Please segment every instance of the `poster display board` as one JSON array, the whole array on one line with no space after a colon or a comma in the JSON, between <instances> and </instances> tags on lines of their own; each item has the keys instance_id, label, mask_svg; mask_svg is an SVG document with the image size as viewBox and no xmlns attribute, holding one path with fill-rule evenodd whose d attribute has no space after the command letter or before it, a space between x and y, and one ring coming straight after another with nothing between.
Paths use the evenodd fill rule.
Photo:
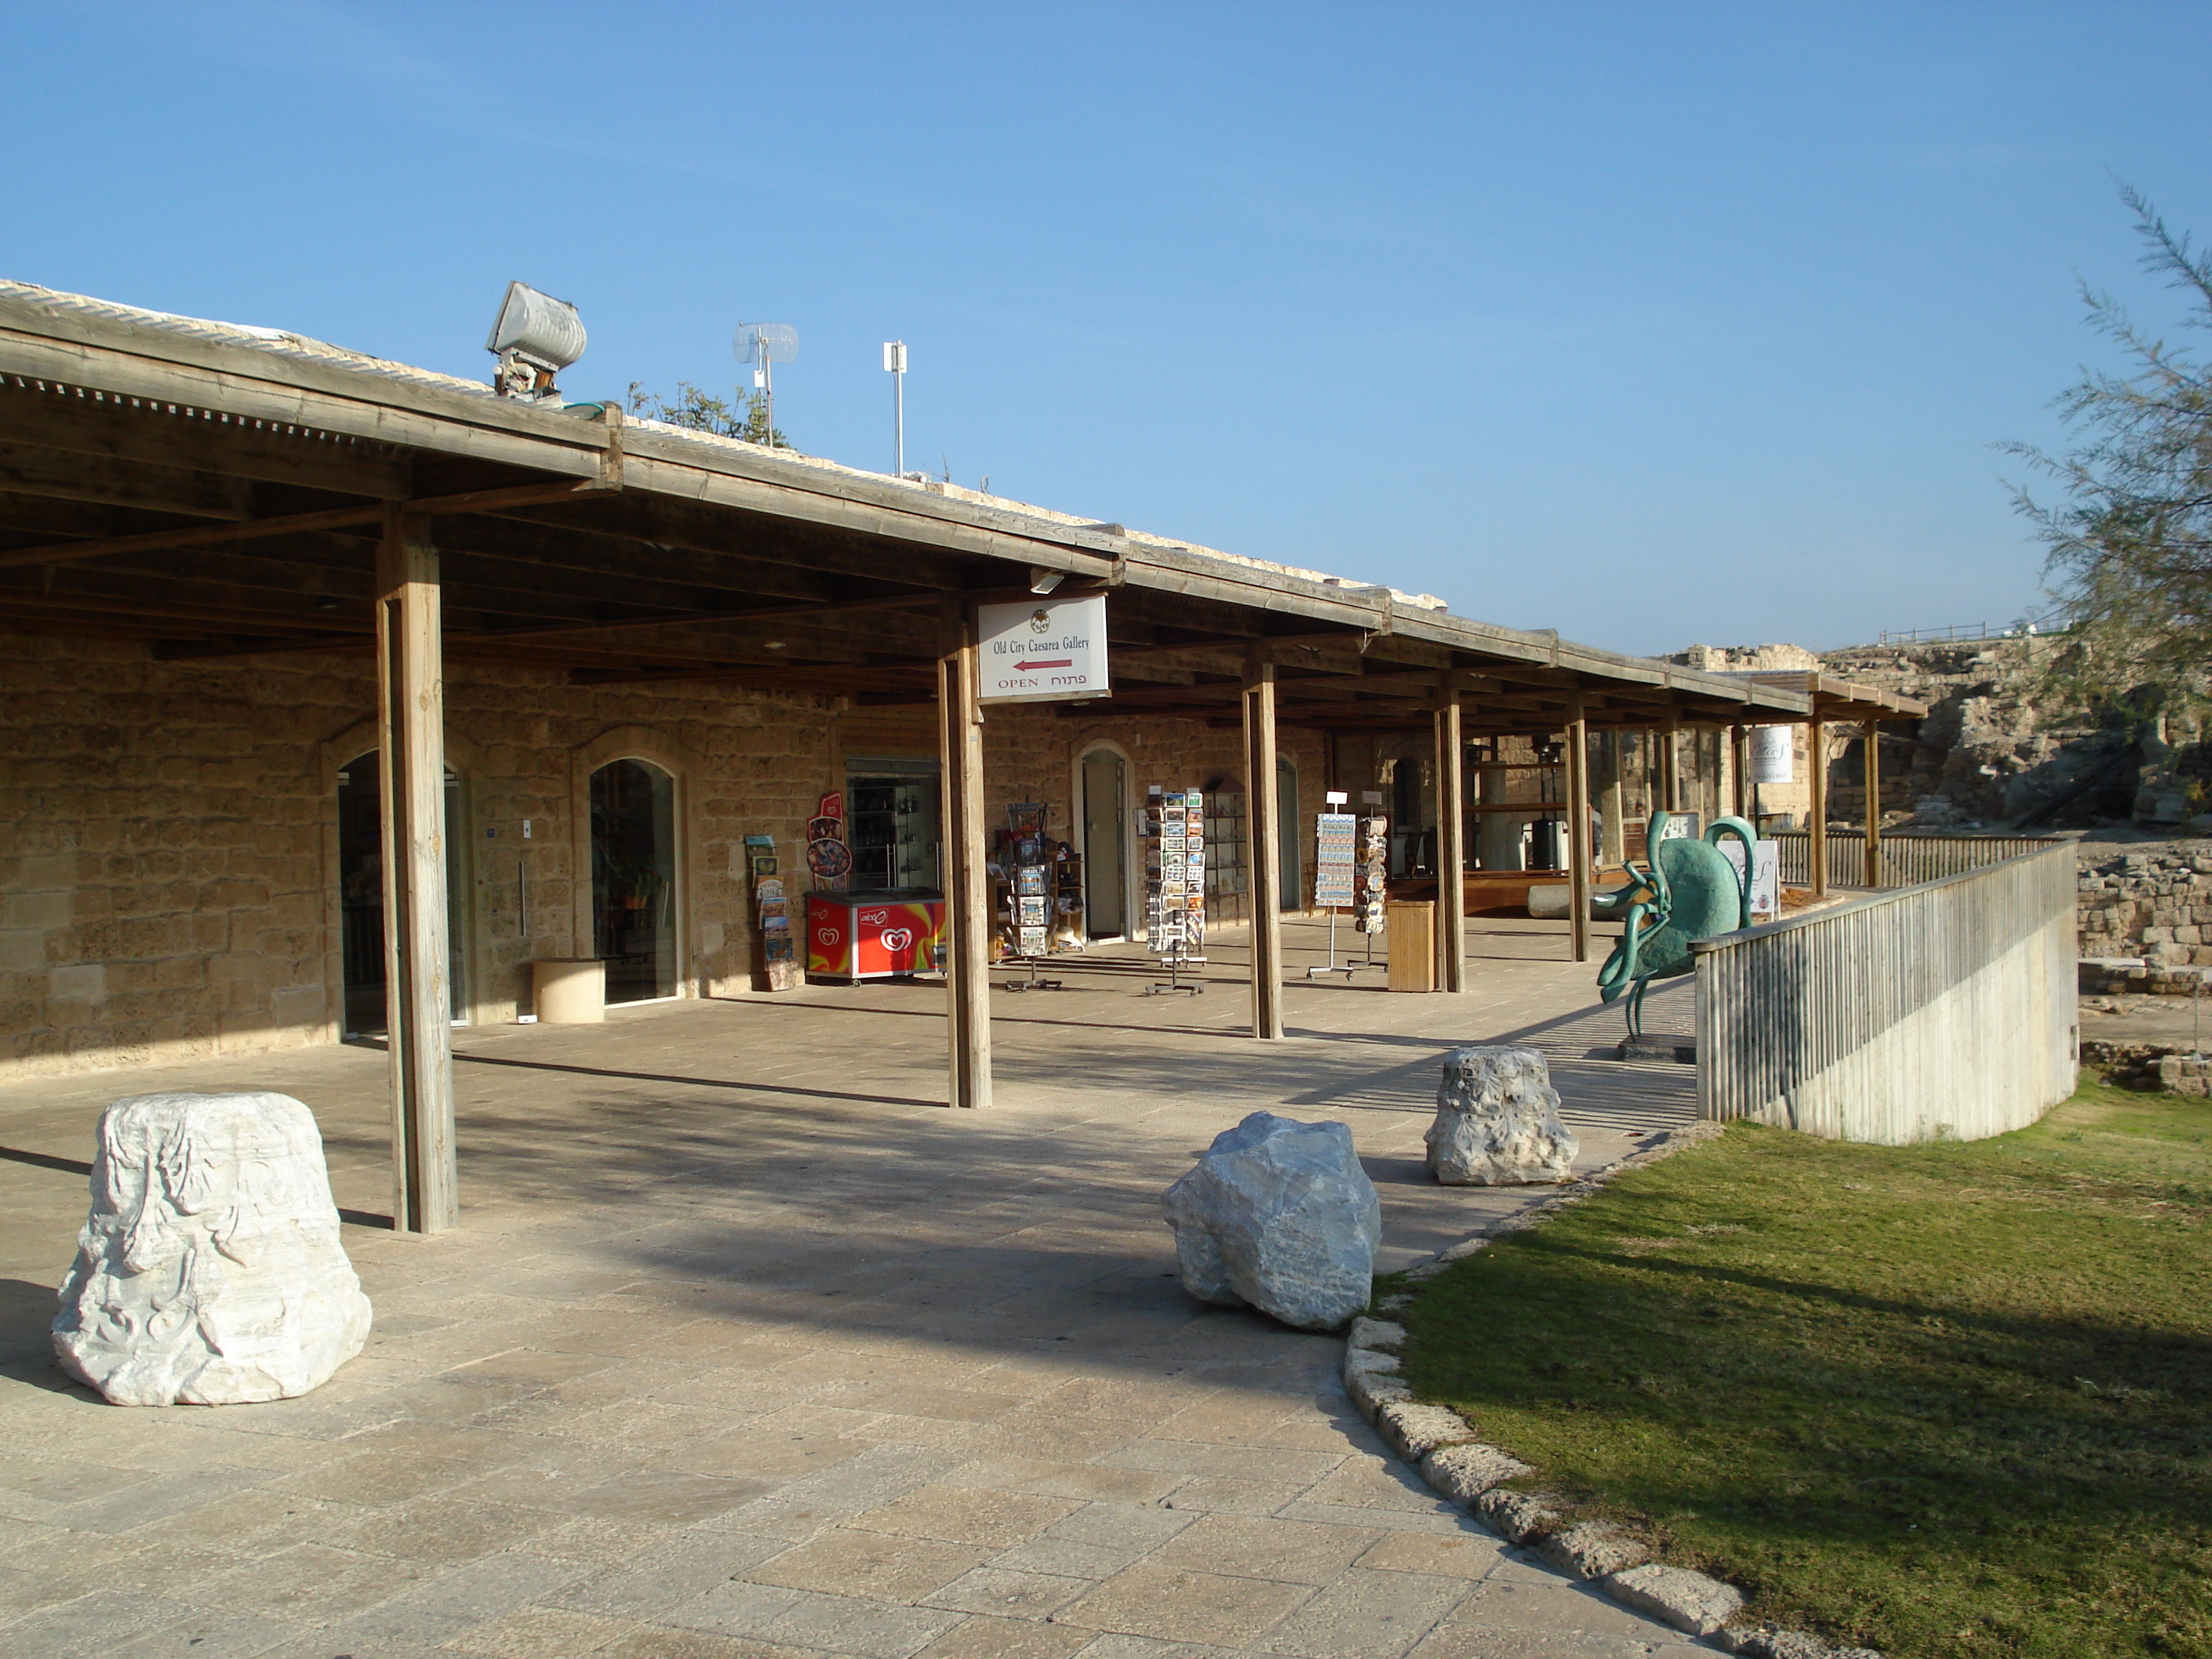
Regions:
<instances>
[{"instance_id":1,"label":"poster display board","mask_svg":"<svg viewBox=\"0 0 2212 1659\"><path fill-rule=\"evenodd\" d=\"M1314 904L1328 908L1352 908L1355 902L1358 818L1350 813L1330 811L1316 815L1316 845Z\"/></svg>"}]
</instances>

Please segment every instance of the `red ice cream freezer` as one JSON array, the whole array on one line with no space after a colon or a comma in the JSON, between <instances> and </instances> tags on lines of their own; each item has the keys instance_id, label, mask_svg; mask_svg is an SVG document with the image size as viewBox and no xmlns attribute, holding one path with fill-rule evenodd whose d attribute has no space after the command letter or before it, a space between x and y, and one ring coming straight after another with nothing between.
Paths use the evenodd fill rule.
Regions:
<instances>
[{"instance_id":1,"label":"red ice cream freezer","mask_svg":"<svg viewBox=\"0 0 2212 1659\"><path fill-rule=\"evenodd\" d=\"M938 971L936 949L942 939L944 903L939 890L915 888L872 891L813 892L806 896L806 972L811 975L854 981Z\"/></svg>"}]
</instances>

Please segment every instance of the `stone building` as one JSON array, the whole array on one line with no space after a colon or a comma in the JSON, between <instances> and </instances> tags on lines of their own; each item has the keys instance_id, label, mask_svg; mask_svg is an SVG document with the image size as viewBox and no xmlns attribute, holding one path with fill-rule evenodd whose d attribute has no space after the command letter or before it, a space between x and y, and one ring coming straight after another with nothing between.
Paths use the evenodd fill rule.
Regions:
<instances>
[{"instance_id":1,"label":"stone building","mask_svg":"<svg viewBox=\"0 0 2212 1659\"><path fill-rule=\"evenodd\" d=\"M1843 712L1843 701L1468 622L1433 599L1208 550L1097 521L624 417L617 406L523 397L306 340L0 283L0 1067L21 1075L331 1042L381 1023L392 1035L402 1227L441 1225L435 1164L450 1155L449 1021L506 1021L529 1012L532 964L562 957L602 960L614 999L757 995L766 981L748 885L749 837L766 837L791 872L825 793L913 783L917 860L945 891L954 1099L987 1100L990 825L1012 801L1042 803L1050 834L1085 855L1094 936L1140 926L1127 809L1152 784L1243 795L1249 881L1218 896L1219 921L1251 929L1255 1035L1280 1033L1279 911L1306 902L1310 817L1328 789L1384 792L1434 832L1409 858L1458 871L1490 805L1515 824L1563 818L1554 854L1589 885L1591 752L1668 731L1672 789L1735 730ZM1110 696L1075 702L989 703L980 690L980 605L1102 599L1112 654ZM1460 987L1459 907L1438 907L1442 982Z\"/></svg>"}]
</instances>

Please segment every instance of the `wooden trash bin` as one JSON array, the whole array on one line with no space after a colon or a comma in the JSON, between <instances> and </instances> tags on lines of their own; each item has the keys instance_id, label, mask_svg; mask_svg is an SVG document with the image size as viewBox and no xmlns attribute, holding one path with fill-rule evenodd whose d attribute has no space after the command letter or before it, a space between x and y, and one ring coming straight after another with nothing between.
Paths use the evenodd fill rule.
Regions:
<instances>
[{"instance_id":1,"label":"wooden trash bin","mask_svg":"<svg viewBox=\"0 0 2212 1659\"><path fill-rule=\"evenodd\" d=\"M1435 942L1435 907L1432 902L1390 901L1385 906L1388 989L1392 992L1433 992L1437 988Z\"/></svg>"},{"instance_id":2,"label":"wooden trash bin","mask_svg":"<svg viewBox=\"0 0 2212 1659\"><path fill-rule=\"evenodd\" d=\"M539 959L533 963L534 1008L540 1024L602 1023L605 1017L605 963L596 959Z\"/></svg>"}]
</instances>

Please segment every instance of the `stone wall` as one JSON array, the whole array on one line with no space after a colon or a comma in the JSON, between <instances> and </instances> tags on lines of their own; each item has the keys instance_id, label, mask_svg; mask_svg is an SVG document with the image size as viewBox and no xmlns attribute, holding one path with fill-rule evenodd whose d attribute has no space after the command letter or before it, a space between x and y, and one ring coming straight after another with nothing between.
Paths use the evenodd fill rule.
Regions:
<instances>
[{"instance_id":1,"label":"stone wall","mask_svg":"<svg viewBox=\"0 0 2212 1659\"><path fill-rule=\"evenodd\" d=\"M42 1074L161 1062L337 1040L343 1021L337 789L340 769L375 746L373 667L366 658L288 655L158 662L136 644L0 635L0 1075ZM804 827L823 791L843 787L845 754L935 754L932 710L846 708L840 701L678 682L578 687L555 672L454 663L446 679L448 765L459 778L453 923L461 941L465 1013L472 1023L505 1022L528 1007L532 961L589 953L587 780L592 768L629 755L656 763L676 776L679 836L678 994L740 995L755 989L757 963L742 837L773 836L787 871L800 870ZM1093 741L1112 741L1129 757L1131 788L1241 779L1243 740L1236 726L1102 708L1072 719L1045 708L989 710L986 732L987 811L995 823L1010 800L1044 799L1056 838L1072 836L1075 760ZM1300 833L1310 882L1312 817L1331 782L1322 734L1285 726L1279 746L1298 771Z\"/></svg>"},{"instance_id":2,"label":"stone wall","mask_svg":"<svg viewBox=\"0 0 2212 1659\"><path fill-rule=\"evenodd\" d=\"M2112 964L2116 958L2142 957L2143 967L2084 966L2081 988L2090 992L2127 991L2188 994L2197 991L2201 977L2196 969L2212 967L2212 842L2192 850L2168 845L2133 850L2088 844L2081 849L2078 908L2081 955L2086 962Z\"/></svg>"},{"instance_id":3,"label":"stone wall","mask_svg":"<svg viewBox=\"0 0 2212 1659\"><path fill-rule=\"evenodd\" d=\"M367 660L307 655L162 663L132 644L9 636L0 642L0 1071L47 1073L140 1064L335 1039L343 1008L338 947L337 779L345 763L375 747L372 667ZM463 876L453 904L470 1018L505 1020L526 1004L529 962L579 953L582 767L627 753L659 762L678 777L679 850L688 890L678 971L684 995L749 988L752 953L740 836L765 832L792 854L817 794L837 777L836 719L829 704L700 685L579 688L550 673L455 664L447 678L448 765L459 776L459 818L451 827Z\"/></svg>"},{"instance_id":4,"label":"stone wall","mask_svg":"<svg viewBox=\"0 0 2212 1659\"><path fill-rule=\"evenodd\" d=\"M1107 705L1073 705L987 708L984 740L986 799L994 828L1004 822L1003 807L1014 801L1042 801L1046 805L1048 834L1078 845L1074 769L1081 756L1098 744L1111 745L1127 759L1131 806L1141 805L1147 788L1243 788L1243 740L1240 726L1142 714ZM1322 811L1325 790L1348 786L1330 780L1328 748L1322 733L1301 727L1278 726L1278 753L1296 769L1303 890L1310 896L1315 814ZM1228 915L1212 914L1214 923L1242 919L1249 913L1232 905Z\"/></svg>"}]
</instances>

